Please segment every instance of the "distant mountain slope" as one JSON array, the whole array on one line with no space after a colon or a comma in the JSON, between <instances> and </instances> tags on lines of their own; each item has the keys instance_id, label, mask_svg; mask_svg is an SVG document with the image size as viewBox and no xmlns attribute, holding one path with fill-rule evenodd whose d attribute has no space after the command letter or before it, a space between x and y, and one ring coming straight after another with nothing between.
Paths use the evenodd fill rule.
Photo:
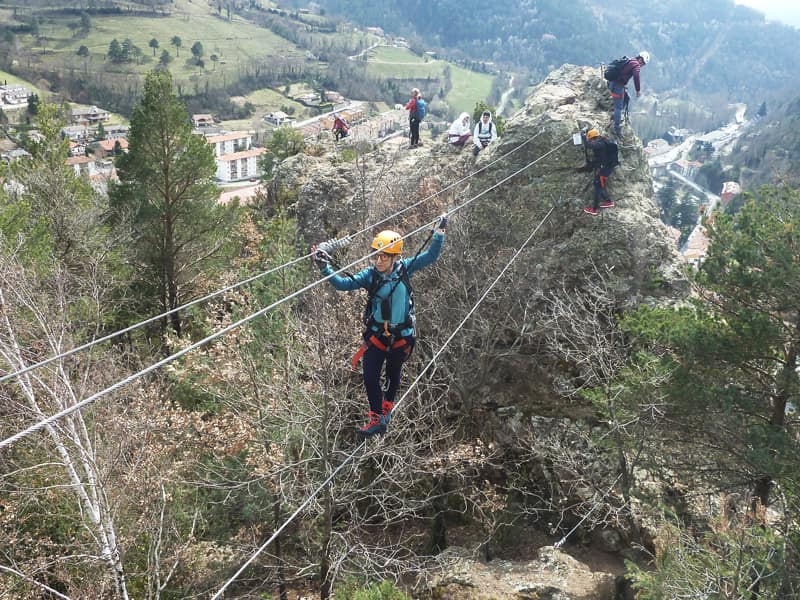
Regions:
<instances>
[{"instance_id":1,"label":"distant mountain slope","mask_svg":"<svg viewBox=\"0 0 800 600\"><path fill-rule=\"evenodd\" d=\"M777 182L784 182L796 185L800 182L800 96L778 108L756 123L739 141L731 157L731 161L741 170L740 181L746 188L751 189L763 184L773 184Z\"/></svg>"},{"instance_id":2,"label":"distant mountain slope","mask_svg":"<svg viewBox=\"0 0 800 600\"><path fill-rule=\"evenodd\" d=\"M473 59L499 62L511 66L521 66L540 76L562 63L593 64L644 48L651 52L653 60L646 73L647 87L662 91L686 87L701 94L721 94L731 100L745 100L754 93L759 99L793 84L800 31L790 27L766 22L761 14L728 0L673 0L666 2L651 0L577 0L568 4L558 0L499 0L495 2L466 0L317 0L330 13L341 14L364 25L375 25L400 35L416 36L423 44L461 52Z\"/></svg>"}]
</instances>

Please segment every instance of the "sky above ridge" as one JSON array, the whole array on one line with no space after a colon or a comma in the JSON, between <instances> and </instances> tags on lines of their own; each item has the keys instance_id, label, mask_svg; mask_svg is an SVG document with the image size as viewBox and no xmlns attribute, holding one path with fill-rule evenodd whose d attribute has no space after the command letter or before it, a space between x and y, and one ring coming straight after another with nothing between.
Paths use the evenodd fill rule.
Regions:
<instances>
[{"instance_id":1,"label":"sky above ridge","mask_svg":"<svg viewBox=\"0 0 800 600\"><path fill-rule=\"evenodd\" d=\"M755 9L765 14L768 20L775 20L795 27L800 28L800 2L797 0L735 0L736 3L745 5Z\"/></svg>"}]
</instances>

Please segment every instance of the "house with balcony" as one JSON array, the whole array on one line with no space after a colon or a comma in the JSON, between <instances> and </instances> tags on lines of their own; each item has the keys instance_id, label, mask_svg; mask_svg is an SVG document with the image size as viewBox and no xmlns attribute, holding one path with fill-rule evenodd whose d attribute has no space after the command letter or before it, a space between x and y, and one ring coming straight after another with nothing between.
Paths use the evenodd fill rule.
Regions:
<instances>
[{"instance_id":1,"label":"house with balcony","mask_svg":"<svg viewBox=\"0 0 800 600\"><path fill-rule=\"evenodd\" d=\"M95 125L106 122L110 119L111 113L96 106L91 106L89 107L76 108L71 110L71 120L73 124L91 125Z\"/></svg>"},{"instance_id":2,"label":"house with balcony","mask_svg":"<svg viewBox=\"0 0 800 600\"><path fill-rule=\"evenodd\" d=\"M224 182L230 182L247 179L257 178L260 174L258 163L258 158L266 152L265 148L251 148L242 151L224 155L217 157L217 179Z\"/></svg>"},{"instance_id":3,"label":"house with balcony","mask_svg":"<svg viewBox=\"0 0 800 600\"><path fill-rule=\"evenodd\" d=\"M244 132L227 133L212 135L206 137L207 142L212 146L216 157L237 152L244 150L250 149L252 145L252 134Z\"/></svg>"},{"instance_id":4,"label":"house with balcony","mask_svg":"<svg viewBox=\"0 0 800 600\"><path fill-rule=\"evenodd\" d=\"M276 127L280 127L286 125L290 125L295 122L289 115L282 111L275 111L267 114L264 119L267 123Z\"/></svg>"},{"instance_id":5,"label":"house with balcony","mask_svg":"<svg viewBox=\"0 0 800 600\"><path fill-rule=\"evenodd\" d=\"M213 116L210 114L193 114L191 118L193 127L195 128L202 129L208 127L214 126L215 122Z\"/></svg>"},{"instance_id":6,"label":"house with balcony","mask_svg":"<svg viewBox=\"0 0 800 600\"><path fill-rule=\"evenodd\" d=\"M65 126L61 130L62 137L68 139L73 142L85 143L89 140L90 130L84 125Z\"/></svg>"}]
</instances>

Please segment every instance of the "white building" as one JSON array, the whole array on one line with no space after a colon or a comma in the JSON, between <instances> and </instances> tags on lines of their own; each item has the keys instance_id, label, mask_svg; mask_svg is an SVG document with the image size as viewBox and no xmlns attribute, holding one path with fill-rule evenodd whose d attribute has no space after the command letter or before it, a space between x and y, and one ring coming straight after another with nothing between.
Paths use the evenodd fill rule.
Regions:
<instances>
[{"instance_id":1,"label":"white building","mask_svg":"<svg viewBox=\"0 0 800 600\"><path fill-rule=\"evenodd\" d=\"M94 158L86 156L73 156L66 159L66 164L72 167L76 175L79 176L94 177L97 173L97 167Z\"/></svg>"},{"instance_id":2,"label":"white building","mask_svg":"<svg viewBox=\"0 0 800 600\"><path fill-rule=\"evenodd\" d=\"M75 142L84 142L88 141L90 132L88 128L84 125L76 125L72 126L66 126L61 129L61 136Z\"/></svg>"},{"instance_id":3,"label":"white building","mask_svg":"<svg viewBox=\"0 0 800 600\"><path fill-rule=\"evenodd\" d=\"M13 107L27 104L28 97L32 95L32 93L26 86L9 84L10 85L0 85L0 99L2 103Z\"/></svg>"},{"instance_id":4,"label":"white building","mask_svg":"<svg viewBox=\"0 0 800 600\"><path fill-rule=\"evenodd\" d=\"M241 132L235 132L209 136L206 137L207 142L212 146L216 157L244 150L250 149L252 145L252 134Z\"/></svg>"},{"instance_id":5,"label":"white building","mask_svg":"<svg viewBox=\"0 0 800 600\"><path fill-rule=\"evenodd\" d=\"M275 111L265 115L264 119L267 123L272 125L276 127L280 127L286 125L291 125L294 121L289 115L282 111Z\"/></svg>"},{"instance_id":6,"label":"white building","mask_svg":"<svg viewBox=\"0 0 800 600\"><path fill-rule=\"evenodd\" d=\"M253 178L259 176L258 157L264 153L265 148L252 148L252 135L248 133L228 133L220 135L208 136L207 141L214 149L217 167L216 179L227 182Z\"/></svg>"},{"instance_id":7,"label":"white building","mask_svg":"<svg viewBox=\"0 0 800 600\"><path fill-rule=\"evenodd\" d=\"M246 179L251 179L259 176L258 157L265 153L265 148L253 148L230 154L222 155L217 158L217 179L225 182L229 182Z\"/></svg>"}]
</instances>

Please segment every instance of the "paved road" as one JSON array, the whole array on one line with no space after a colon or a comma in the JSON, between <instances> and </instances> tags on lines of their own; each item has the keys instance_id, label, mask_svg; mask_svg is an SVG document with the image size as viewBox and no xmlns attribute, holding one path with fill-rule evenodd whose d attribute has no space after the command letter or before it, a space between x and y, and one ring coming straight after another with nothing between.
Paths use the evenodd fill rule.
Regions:
<instances>
[{"instance_id":1,"label":"paved road","mask_svg":"<svg viewBox=\"0 0 800 600\"><path fill-rule=\"evenodd\" d=\"M705 188L697 184L674 170L668 168L667 171L669 175L677 179L686 185L705 195L708 200L708 205L705 216L709 216L720 200L720 196L714 194Z\"/></svg>"},{"instance_id":2,"label":"paved road","mask_svg":"<svg viewBox=\"0 0 800 600\"><path fill-rule=\"evenodd\" d=\"M515 88L513 87L514 79L514 75L510 73L509 80L509 87L501 96L500 102L496 110L497 114L502 115L508 102L510 95L514 92Z\"/></svg>"}]
</instances>

